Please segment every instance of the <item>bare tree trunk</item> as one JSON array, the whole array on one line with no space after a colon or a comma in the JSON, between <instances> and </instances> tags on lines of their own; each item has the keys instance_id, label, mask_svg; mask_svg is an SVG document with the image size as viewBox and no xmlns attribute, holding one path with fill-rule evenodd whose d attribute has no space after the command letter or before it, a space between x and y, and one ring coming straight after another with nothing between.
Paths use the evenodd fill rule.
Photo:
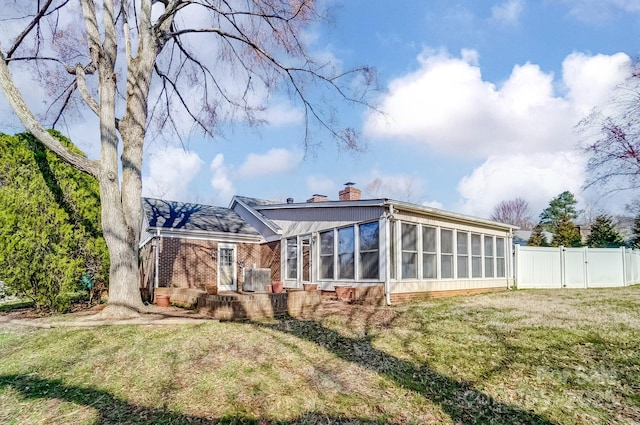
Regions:
<instances>
[{"instance_id":1,"label":"bare tree trunk","mask_svg":"<svg viewBox=\"0 0 640 425\"><path fill-rule=\"evenodd\" d=\"M138 236L134 232L124 221L124 212L122 208L120 190L117 179L113 181L107 178L100 182L102 210L102 220L104 237L108 247L110 258L109 293L109 299L106 308L102 311L101 316L106 317L117 317L121 318L134 317L146 309L142 302L138 282Z\"/></svg>"},{"instance_id":2,"label":"bare tree trunk","mask_svg":"<svg viewBox=\"0 0 640 425\"><path fill-rule=\"evenodd\" d=\"M101 315L108 317L134 317L144 310L138 285L138 246L141 222L141 184L130 178L131 173L141 175L142 156L129 157L130 150L128 140L123 138L123 181L121 189L118 177L118 148L119 140L117 135L115 106L116 98L116 83L115 64L117 56L116 32L113 17L115 12L113 0L106 0L104 4L104 42L100 46L100 36L94 23L95 13L90 2L85 1L85 12L90 51L100 51L99 55L94 56L94 64L97 64L99 83L99 109L101 144L101 171L99 177L102 211L102 224L104 237L110 254L110 262L109 302ZM133 205L132 198L137 199L137 206Z\"/></svg>"}]
</instances>

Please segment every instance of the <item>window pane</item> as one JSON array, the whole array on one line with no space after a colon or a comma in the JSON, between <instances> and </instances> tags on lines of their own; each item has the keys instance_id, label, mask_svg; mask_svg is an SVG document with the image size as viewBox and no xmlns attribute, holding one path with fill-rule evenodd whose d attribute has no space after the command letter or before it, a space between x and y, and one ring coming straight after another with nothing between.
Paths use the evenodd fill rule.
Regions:
<instances>
[{"instance_id":1,"label":"window pane","mask_svg":"<svg viewBox=\"0 0 640 425\"><path fill-rule=\"evenodd\" d=\"M359 226L359 240L360 262L359 267L360 278L365 279L379 279L379 256L379 222L373 222L365 224Z\"/></svg>"},{"instance_id":2,"label":"window pane","mask_svg":"<svg viewBox=\"0 0 640 425\"><path fill-rule=\"evenodd\" d=\"M346 227L338 230L338 241L339 267L338 274L340 279L354 279L354 227Z\"/></svg>"},{"instance_id":3,"label":"window pane","mask_svg":"<svg viewBox=\"0 0 640 425\"><path fill-rule=\"evenodd\" d=\"M485 236L484 239L484 251L485 257L493 257L493 238L490 236Z\"/></svg>"},{"instance_id":4,"label":"window pane","mask_svg":"<svg viewBox=\"0 0 640 425\"><path fill-rule=\"evenodd\" d=\"M441 252L444 253L453 253L453 231L451 230L443 230L445 229L441 230Z\"/></svg>"},{"instance_id":5,"label":"window pane","mask_svg":"<svg viewBox=\"0 0 640 425\"><path fill-rule=\"evenodd\" d=\"M320 233L320 278L325 279L334 279L334 230L324 232Z\"/></svg>"},{"instance_id":6,"label":"window pane","mask_svg":"<svg viewBox=\"0 0 640 425\"><path fill-rule=\"evenodd\" d=\"M390 279L396 279L396 247L397 249L395 238L396 231L395 228L396 223L391 222L389 226L390 232L389 236L390 242Z\"/></svg>"},{"instance_id":7,"label":"window pane","mask_svg":"<svg viewBox=\"0 0 640 425\"><path fill-rule=\"evenodd\" d=\"M378 279L379 274L378 271L378 251L374 251L370 252L360 253L360 274L362 279Z\"/></svg>"},{"instance_id":8,"label":"window pane","mask_svg":"<svg viewBox=\"0 0 640 425\"><path fill-rule=\"evenodd\" d=\"M417 251L416 236L416 231L417 229L415 225L407 224L403 222L401 226L402 228L402 250L413 251Z\"/></svg>"},{"instance_id":9,"label":"window pane","mask_svg":"<svg viewBox=\"0 0 640 425\"><path fill-rule=\"evenodd\" d=\"M441 277L444 278L453 278L453 256L451 255L443 255L441 258L441 262L442 272Z\"/></svg>"},{"instance_id":10,"label":"window pane","mask_svg":"<svg viewBox=\"0 0 640 425\"><path fill-rule=\"evenodd\" d=\"M493 259L492 257L490 258L485 258L485 277L490 278L494 277L493 264Z\"/></svg>"},{"instance_id":11,"label":"window pane","mask_svg":"<svg viewBox=\"0 0 640 425\"><path fill-rule=\"evenodd\" d=\"M373 222L365 224L359 226L360 251L367 251L378 250L379 246L379 222Z\"/></svg>"},{"instance_id":12,"label":"window pane","mask_svg":"<svg viewBox=\"0 0 640 425\"><path fill-rule=\"evenodd\" d=\"M434 253L436 252L436 228L428 227L422 227L423 243L423 252L427 252Z\"/></svg>"},{"instance_id":13,"label":"window pane","mask_svg":"<svg viewBox=\"0 0 640 425\"><path fill-rule=\"evenodd\" d=\"M504 238L496 238L496 256L499 257L504 257L505 252L504 243Z\"/></svg>"},{"instance_id":14,"label":"window pane","mask_svg":"<svg viewBox=\"0 0 640 425\"><path fill-rule=\"evenodd\" d=\"M482 251L481 250L482 245L481 240L481 235L477 234L472 234L471 237L471 241L472 255L481 255Z\"/></svg>"},{"instance_id":15,"label":"window pane","mask_svg":"<svg viewBox=\"0 0 640 425\"><path fill-rule=\"evenodd\" d=\"M493 237L489 236L485 236L484 239L485 271L485 278L494 278L494 259L493 248L494 246L493 241Z\"/></svg>"},{"instance_id":16,"label":"window pane","mask_svg":"<svg viewBox=\"0 0 640 425\"><path fill-rule=\"evenodd\" d=\"M437 276L437 258L435 254L423 254L423 279L435 279Z\"/></svg>"},{"instance_id":17,"label":"window pane","mask_svg":"<svg viewBox=\"0 0 640 425\"><path fill-rule=\"evenodd\" d=\"M287 259L287 278L292 279L297 279L297 242L295 238L291 239L287 239L287 249L286 253Z\"/></svg>"},{"instance_id":18,"label":"window pane","mask_svg":"<svg viewBox=\"0 0 640 425\"><path fill-rule=\"evenodd\" d=\"M460 278L468 278L468 256L464 255L466 256L458 256L457 259L457 277Z\"/></svg>"},{"instance_id":19,"label":"window pane","mask_svg":"<svg viewBox=\"0 0 640 425\"><path fill-rule=\"evenodd\" d=\"M497 258L496 265L497 278L498 277L505 277L505 259L503 258Z\"/></svg>"},{"instance_id":20,"label":"window pane","mask_svg":"<svg viewBox=\"0 0 640 425\"><path fill-rule=\"evenodd\" d=\"M457 232L457 253L460 254L467 254L468 252L468 233L462 232Z\"/></svg>"},{"instance_id":21,"label":"window pane","mask_svg":"<svg viewBox=\"0 0 640 425\"><path fill-rule=\"evenodd\" d=\"M333 230L321 233L320 234L320 255L333 255L334 247L334 234Z\"/></svg>"},{"instance_id":22,"label":"window pane","mask_svg":"<svg viewBox=\"0 0 640 425\"><path fill-rule=\"evenodd\" d=\"M409 252L404 252L403 250L402 257L402 278L405 279L417 278L417 253Z\"/></svg>"},{"instance_id":23,"label":"window pane","mask_svg":"<svg viewBox=\"0 0 640 425\"><path fill-rule=\"evenodd\" d=\"M496 273L497 277L505 277L506 272L505 255L505 238L496 238Z\"/></svg>"},{"instance_id":24,"label":"window pane","mask_svg":"<svg viewBox=\"0 0 640 425\"><path fill-rule=\"evenodd\" d=\"M321 278L326 279L334 279L334 259L333 255L329 256L321 256L320 263L321 268L320 272Z\"/></svg>"},{"instance_id":25,"label":"window pane","mask_svg":"<svg viewBox=\"0 0 640 425\"><path fill-rule=\"evenodd\" d=\"M481 257L472 256L472 277L475 278L481 278L482 276L482 261Z\"/></svg>"}]
</instances>

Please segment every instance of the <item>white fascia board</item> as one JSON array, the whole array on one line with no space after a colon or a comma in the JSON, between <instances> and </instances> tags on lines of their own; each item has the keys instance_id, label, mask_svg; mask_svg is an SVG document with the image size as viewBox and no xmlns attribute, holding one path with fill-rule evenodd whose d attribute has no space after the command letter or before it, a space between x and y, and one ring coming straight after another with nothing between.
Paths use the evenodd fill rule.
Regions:
<instances>
[{"instance_id":1,"label":"white fascia board","mask_svg":"<svg viewBox=\"0 0 640 425\"><path fill-rule=\"evenodd\" d=\"M236 203L240 205L248 212L261 222L276 234L281 235L282 233L282 229L270 220L265 217L253 208L248 205L242 201L234 197L231 202L229 209L236 211L232 208Z\"/></svg>"},{"instance_id":2,"label":"white fascia board","mask_svg":"<svg viewBox=\"0 0 640 425\"><path fill-rule=\"evenodd\" d=\"M163 237L174 238L196 239L203 240L211 240L241 243L262 243L266 240L260 235L253 235L235 234L224 232L212 232L202 231L182 230L184 229L176 230L168 228L150 227L146 230L155 234L159 231L159 236Z\"/></svg>"},{"instance_id":3,"label":"white fascia board","mask_svg":"<svg viewBox=\"0 0 640 425\"><path fill-rule=\"evenodd\" d=\"M296 203L288 204L276 204L260 206L256 208L258 211L265 210L301 209L308 208L327 208L350 207L361 207L380 206L384 206L386 200L382 199L367 199L365 200L339 201L315 202Z\"/></svg>"},{"instance_id":4,"label":"white fascia board","mask_svg":"<svg viewBox=\"0 0 640 425\"><path fill-rule=\"evenodd\" d=\"M423 214L428 214L432 216L446 218L473 225L481 225L499 229L511 232L511 231L519 229L520 227L512 225L462 214L447 211L430 207L413 204L399 201L386 200L386 205L390 205L399 210Z\"/></svg>"},{"instance_id":5,"label":"white fascia board","mask_svg":"<svg viewBox=\"0 0 640 425\"><path fill-rule=\"evenodd\" d=\"M152 240L155 237L152 235L140 241L139 245L139 249L140 249L145 246L148 242Z\"/></svg>"}]
</instances>

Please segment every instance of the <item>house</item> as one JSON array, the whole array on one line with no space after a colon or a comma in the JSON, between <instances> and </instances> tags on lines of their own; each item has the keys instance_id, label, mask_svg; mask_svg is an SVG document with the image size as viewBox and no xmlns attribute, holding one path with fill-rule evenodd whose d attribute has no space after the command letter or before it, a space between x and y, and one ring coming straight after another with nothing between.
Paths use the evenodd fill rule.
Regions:
<instances>
[{"instance_id":1,"label":"house","mask_svg":"<svg viewBox=\"0 0 640 425\"><path fill-rule=\"evenodd\" d=\"M146 288L170 286L182 288L203 289L208 285L217 285L220 291L237 291L242 289L248 271L252 269L269 269L273 281L284 281L284 288L299 289L306 283L316 283L321 291L334 291L337 286L379 289L373 292L390 304L417 297L427 297L508 289L513 283L511 245L514 226L414 204L387 199L362 199L360 190L349 183L340 193L337 201L330 200L327 196L316 194L305 202L295 202L290 198L284 203L239 196L233 198L229 208L224 208L144 198L145 221L141 249L142 266L141 287Z\"/></svg>"}]
</instances>

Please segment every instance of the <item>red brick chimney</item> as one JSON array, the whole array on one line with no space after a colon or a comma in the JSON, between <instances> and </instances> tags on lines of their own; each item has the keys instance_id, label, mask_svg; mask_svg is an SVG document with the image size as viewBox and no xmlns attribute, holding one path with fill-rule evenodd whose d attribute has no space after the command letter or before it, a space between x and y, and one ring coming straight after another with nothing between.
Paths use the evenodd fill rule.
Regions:
<instances>
[{"instance_id":1,"label":"red brick chimney","mask_svg":"<svg viewBox=\"0 0 640 425\"><path fill-rule=\"evenodd\" d=\"M314 194L311 198L306 201L308 203L322 202L326 202L329 201L328 197L325 195L318 194Z\"/></svg>"},{"instance_id":2,"label":"red brick chimney","mask_svg":"<svg viewBox=\"0 0 640 425\"><path fill-rule=\"evenodd\" d=\"M361 190L354 187L355 183L351 182L347 182L344 189L339 192L339 200L342 201L361 200Z\"/></svg>"}]
</instances>

